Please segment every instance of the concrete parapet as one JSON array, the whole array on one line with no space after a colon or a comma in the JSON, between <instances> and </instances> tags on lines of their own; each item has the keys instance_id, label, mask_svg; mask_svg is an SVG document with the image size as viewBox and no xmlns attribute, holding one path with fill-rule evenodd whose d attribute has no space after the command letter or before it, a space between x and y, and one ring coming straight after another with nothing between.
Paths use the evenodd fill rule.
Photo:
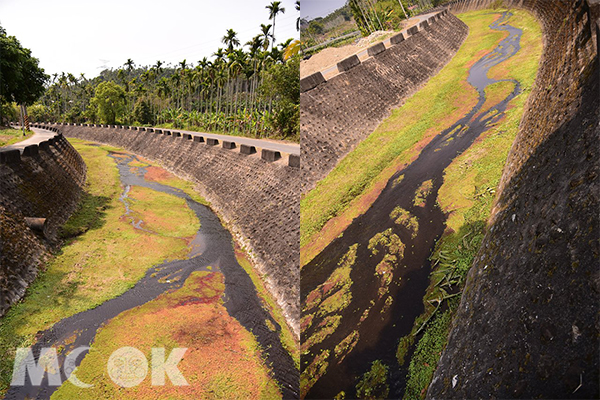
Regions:
<instances>
[{"instance_id":1,"label":"concrete parapet","mask_svg":"<svg viewBox=\"0 0 600 400\"><path fill-rule=\"evenodd\" d=\"M248 145L244 144L241 144L240 147L240 153L246 155L254 154L257 152L255 147L253 146Z\"/></svg>"},{"instance_id":2,"label":"concrete parapet","mask_svg":"<svg viewBox=\"0 0 600 400\"><path fill-rule=\"evenodd\" d=\"M419 26L415 25L407 30L407 33L412 36L419 32Z\"/></svg>"},{"instance_id":3,"label":"concrete parapet","mask_svg":"<svg viewBox=\"0 0 600 400\"><path fill-rule=\"evenodd\" d=\"M39 155L39 148L37 144L33 144L33 145L26 146L23 150L22 156L31 157Z\"/></svg>"},{"instance_id":4,"label":"concrete parapet","mask_svg":"<svg viewBox=\"0 0 600 400\"><path fill-rule=\"evenodd\" d=\"M357 66L361 63L360 60L357 55L353 55L337 63L337 68L339 72L345 72Z\"/></svg>"},{"instance_id":5,"label":"concrete parapet","mask_svg":"<svg viewBox=\"0 0 600 400\"><path fill-rule=\"evenodd\" d=\"M219 140L214 138L206 138L206 144L210 146L214 146L219 144Z\"/></svg>"},{"instance_id":6,"label":"concrete parapet","mask_svg":"<svg viewBox=\"0 0 600 400\"><path fill-rule=\"evenodd\" d=\"M192 135L187 133L183 133L183 139L188 140L192 140Z\"/></svg>"},{"instance_id":7,"label":"concrete parapet","mask_svg":"<svg viewBox=\"0 0 600 400\"><path fill-rule=\"evenodd\" d=\"M396 45L404 41L405 39L404 34L402 33L398 33L390 38L390 42L392 45Z\"/></svg>"},{"instance_id":8,"label":"concrete parapet","mask_svg":"<svg viewBox=\"0 0 600 400\"><path fill-rule=\"evenodd\" d=\"M0 151L0 164L8 164L19 163L21 159L21 154L19 150L8 150L4 151Z\"/></svg>"},{"instance_id":9,"label":"concrete parapet","mask_svg":"<svg viewBox=\"0 0 600 400\"><path fill-rule=\"evenodd\" d=\"M372 57L377 55L381 53L386 50L386 48L383 42L381 42L372 46L367 49L368 56Z\"/></svg>"},{"instance_id":10,"label":"concrete parapet","mask_svg":"<svg viewBox=\"0 0 600 400\"><path fill-rule=\"evenodd\" d=\"M222 147L225 149L235 149L236 147L236 143L231 141L222 141Z\"/></svg>"},{"instance_id":11,"label":"concrete parapet","mask_svg":"<svg viewBox=\"0 0 600 400\"><path fill-rule=\"evenodd\" d=\"M193 136L193 141L199 143L203 143L205 141L204 138L204 137L196 135Z\"/></svg>"},{"instance_id":12,"label":"concrete parapet","mask_svg":"<svg viewBox=\"0 0 600 400\"><path fill-rule=\"evenodd\" d=\"M273 162L278 160L281 158L281 154L279 151L275 151L267 149L261 149L261 159L265 160L266 161Z\"/></svg>"},{"instance_id":13,"label":"concrete parapet","mask_svg":"<svg viewBox=\"0 0 600 400\"><path fill-rule=\"evenodd\" d=\"M300 156L298 155L290 154L289 157L288 162L288 166L296 168L300 168Z\"/></svg>"},{"instance_id":14,"label":"concrete parapet","mask_svg":"<svg viewBox=\"0 0 600 400\"><path fill-rule=\"evenodd\" d=\"M313 89L322 83L326 81L325 80L321 72L317 72L315 73L310 75L300 80L300 90L301 92L305 92Z\"/></svg>"}]
</instances>

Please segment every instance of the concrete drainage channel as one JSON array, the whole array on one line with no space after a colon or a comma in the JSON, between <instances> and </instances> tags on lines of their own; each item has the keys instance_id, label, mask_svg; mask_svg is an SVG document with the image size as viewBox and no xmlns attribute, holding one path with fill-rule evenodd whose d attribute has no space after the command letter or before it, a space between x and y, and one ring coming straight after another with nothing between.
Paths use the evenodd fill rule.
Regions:
<instances>
[{"instance_id":1,"label":"concrete drainage channel","mask_svg":"<svg viewBox=\"0 0 600 400\"><path fill-rule=\"evenodd\" d=\"M188 140L209 146L217 146L221 145L222 149L239 153L241 155L259 157L263 160L269 162L278 162L296 168L300 168L300 157L299 146L289 145L278 145L274 143L272 148L265 148L242 142L252 140L243 138L231 136L231 140L224 140L222 135L214 135L188 132L148 127L116 125L74 123L57 123L47 122L43 124L33 124L32 126L38 128L52 130L58 132L56 126L74 126L106 128L122 130L143 131L160 135L170 136L184 140ZM289 151L279 150L275 147L282 147ZM293 148L298 147L297 151Z\"/></svg>"}]
</instances>

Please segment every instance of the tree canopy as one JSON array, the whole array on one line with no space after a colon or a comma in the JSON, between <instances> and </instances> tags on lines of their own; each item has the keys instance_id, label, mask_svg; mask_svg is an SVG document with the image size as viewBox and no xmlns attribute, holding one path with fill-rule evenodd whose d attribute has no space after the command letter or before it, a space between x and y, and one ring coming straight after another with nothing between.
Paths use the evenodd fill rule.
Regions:
<instances>
[{"instance_id":1,"label":"tree canopy","mask_svg":"<svg viewBox=\"0 0 600 400\"><path fill-rule=\"evenodd\" d=\"M39 59L32 57L30 50L22 47L16 37L7 35L6 31L0 26L0 103L6 103L15 102L19 104L31 105L42 96L45 90L44 84L49 78L39 66Z\"/></svg>"}]
</instances>

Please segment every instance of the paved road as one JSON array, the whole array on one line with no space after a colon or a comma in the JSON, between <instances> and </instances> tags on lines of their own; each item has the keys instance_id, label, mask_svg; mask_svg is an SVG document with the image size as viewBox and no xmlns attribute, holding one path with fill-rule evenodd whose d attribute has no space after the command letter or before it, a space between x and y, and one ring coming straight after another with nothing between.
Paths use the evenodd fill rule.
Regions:
<instances>
[{"instance_id":1,"label":"paved road","mask_svg":"<svg viewBox=\"0 0 600 400\"><path fill-rule=\"evenodd\" d=\"M0 151L4 151L17 149L22 152L25 147L33 144L37 144L54 136L56 133L51 131L37 128L30 128L34 133L34 135L26 140L7 146L0 148ZM19 129L18 127L14 129Z\"/></svg>"},{"instance_id":2,"label":"paved road","mask_svg":"<svg viewBox=\"0 0 600 400\"><path fill-rule=\"evenodd\" d=\"M174 131L184 133L188 133L194 136L201 136L207 138L214 138L219 140L220 142L224 140L234 142L237 144L243 144L256 147L256 148L265 149L296 155L300 155L300 145L279 141L260 139L256 139L245 137L208 133L160 128L155 129L160 129Z\"/></svg>"}]
</instances>

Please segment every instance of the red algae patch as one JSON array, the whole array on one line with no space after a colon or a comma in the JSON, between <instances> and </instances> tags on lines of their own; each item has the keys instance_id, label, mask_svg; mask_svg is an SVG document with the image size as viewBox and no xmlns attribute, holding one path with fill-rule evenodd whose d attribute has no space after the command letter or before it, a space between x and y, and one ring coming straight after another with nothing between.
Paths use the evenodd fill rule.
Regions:
<instances>
[{"instance_id":1,"label":"red algae patch","mask_svg":"<svg viewBox=\"0 0 600 400\"><path fill-rule=\"evenodd\" d=\"M68 382L59 388L54 397L58 398L131 399L188 399L237 398L268 399L281 398L281 394L261 356L255 337L236 320L228 314L221 300L224 289L224 276L220 273L203 271L192 273L180 289L162 294L154 300L134 309L124 312L107 323L98 333L90 351L77 370L77 376L81 381L95 384L92 388L79 388ZM176 386L166 377L164 386L152 386L151 371L139 385L129 388L123 388L114 383L109 376L106 367L109 357L115 350L128 345L143 352L150 362L152 348L165 347L165 359L174 348L188 348L177 367L189 385Z\"/></svg>"}]
</instances>

